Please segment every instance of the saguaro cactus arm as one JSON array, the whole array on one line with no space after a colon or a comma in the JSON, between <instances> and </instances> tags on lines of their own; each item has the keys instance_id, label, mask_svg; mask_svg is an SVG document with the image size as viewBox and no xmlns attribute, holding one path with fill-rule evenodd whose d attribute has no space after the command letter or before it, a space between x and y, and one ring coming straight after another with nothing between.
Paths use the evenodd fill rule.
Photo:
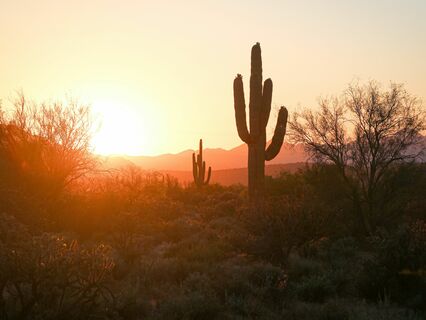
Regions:
<instances>
[{"instance_id":1,"label":"saguaro cactus arm","mask_svg":"<svg viewBox=\"0 0 426 320\"><path fill-rule=\"evenodd\" d=\"M269 119L271 107L272 94L273 88L273 84L271 79L267 79L264 83L262 101L262 106L263 120L262 124L265 128L266 127Z\"/></svg>"},{"instance_id":2,"label":"saguaro cactus arm","mask_svg":"<svg viewBox=\"0 0 426 320\"><path fill-rule=\"evenodd\" d=\"M193 176L195 183L198 179L198 169L196 160L196 156L194 152L192 155L193 172Z\"/></svg>"},{"instance_id":3,"label":"saguaro cactus arm","mask_svg":"<svg viewBox=\"0 0 426 320\"><path fill-rule=\"evenodd\" d=\"M203 183L206 185L208 185L211 177L211 168L209 165L208 172L208 173L206 181Z\"/></svg>"},{"instance_id":4,"label":"saguaro cactus arm","mask_svg":"<svg viewBox=\"0 0 426 320\"><path fill-rule=\"evenodd\" d=\"M288 112L286 108L285 107L281 107L278 115L277 122L274 133L271 143L267 148L265 152L265 160L269 161L275 158L280 151L284 138L286 131L287 120L288 116Z\"/></svg>"},{"instance_id":5,"label":"saguaro cactus arm","mask_svg":"<svg viewBox=\"0 0 426 320\"><path fill-rule=\"evenodd\" d=\"M251 139L250 134L248 130L246 116L246 109L242 77L239 73L234 81L233 89L234 93L234 105L236 122L238 134L242 141L248 144L251 143Z\"/></svg>"}]
</instances>

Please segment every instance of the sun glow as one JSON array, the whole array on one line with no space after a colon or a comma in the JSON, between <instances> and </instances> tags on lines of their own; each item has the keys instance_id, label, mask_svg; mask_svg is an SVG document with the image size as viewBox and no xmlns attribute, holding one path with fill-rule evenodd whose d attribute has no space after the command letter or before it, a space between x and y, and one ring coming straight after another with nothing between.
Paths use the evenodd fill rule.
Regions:
<instances>
[{"instance_id":1,"label":"sun glow","mask_svg":"<svg viewBox=\"0 0 426 320\"><path fill-rule=\"evenodd\" d=\"M99 119L99 126L93 135L92 144L94 153L102 155L139 155L146 152L146 145L144 127L140 122L140 117L135 113L134 108L124 106L120 103L108 100L108 101L99 100L92 104L95 117Z\"/></svg>"}]
</instances>

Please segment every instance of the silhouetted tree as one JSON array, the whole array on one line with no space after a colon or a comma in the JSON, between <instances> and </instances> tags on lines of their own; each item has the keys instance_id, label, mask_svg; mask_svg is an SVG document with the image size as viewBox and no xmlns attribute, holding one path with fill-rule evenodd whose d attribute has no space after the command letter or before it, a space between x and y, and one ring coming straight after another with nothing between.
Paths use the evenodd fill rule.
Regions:
<instances>
[{"instance_id":1,"label":"silhouetted tree","mask_svg":"<svg viewBox=\"0 0 426 320\"><path fill-rule=\"evenodd\" d=\"M70 100L65 104L58 102L50 104L39 104L29 103L23 94L19 94L12 104L9 113L3 112L0 121L0 163L3 179L22 183L31 190L43 189L55 192L62 190L72 182L95 168L96 160L90 152L90 141L93 123L89 107Z\"/></svg>"},{"instance_id":2,"label":"silhouetted tree","mask_svg":"<svg viewBox=\"0 0 426 320\"><path fill-rule=\"evenodd\" d=\"M383 187L386 175L396 168L396 164L414 161L423 151L420 134L425 128L425 114L420 100L407 92L402 85L392 84L388 90L383 90L375 81L365 85L350 85L342 98L324 99L320 101L319 111L305 110L294 115L294 119L290 122L291 134L294 141L303 143L310 154L316 161L333 163L337 167L341 177L348 189L348 195L353 201L357 215L361 218L363 226L368 233L374 231L377 215L379 190Z\"/></svg>"}]
</instances>

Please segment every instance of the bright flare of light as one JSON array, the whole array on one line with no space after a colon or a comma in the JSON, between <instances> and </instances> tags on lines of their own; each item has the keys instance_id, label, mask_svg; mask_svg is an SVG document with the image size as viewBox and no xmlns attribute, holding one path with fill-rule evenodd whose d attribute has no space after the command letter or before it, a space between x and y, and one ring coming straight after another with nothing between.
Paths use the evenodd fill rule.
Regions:
<instances>
[{"instance_id":1,"label":"bright flare of light","mask_svg":"<svg viewBox=\"0 0 426 320\"><path fill-rule=\"evenodd\" d=\"M100 127L94 134L92 140L92 146L95 154L106 155L139 155L145 152L144 147L145 143L144 138L146 135L141 120L135 112L133 108L123 106L119 103L112 101L95 101L92 106L94 113L99 117L100 123Z\"/></svg>"}]
</instances>

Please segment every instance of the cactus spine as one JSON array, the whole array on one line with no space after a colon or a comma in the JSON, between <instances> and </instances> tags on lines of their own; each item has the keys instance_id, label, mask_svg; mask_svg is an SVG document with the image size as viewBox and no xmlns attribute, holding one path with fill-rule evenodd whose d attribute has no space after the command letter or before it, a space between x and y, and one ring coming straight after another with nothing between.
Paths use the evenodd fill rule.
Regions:
<instances>
[{"instance_id":1,"label":"cactus spine","mask_svg":"<svg viewBox=\"0 0 426 320\"><path fill-rule=\"evenodd\" d=\"M211 167L208 168L208 172L206 180L205 181L206 164L204 160L203 162L203 153L202 139L200 139L199 144L199 154L197 155L193 152L192 158L193 170L193 174L194 182L197 187L201 187L208 184L210 180L211 174Z\"/></svg>"},{"instance_id":2,"label":"cactus spine","mask_svg":"<svg viewBox=\"0 0 426 320\"><path fill-rule=\"evenodd\" d=\"M281 107L279 111L277 122L271 144L266 149L266 127L269 119L271 107L272 91L273 86L271 79L266 79L262 88L262 65L260 44L256 43L252 48L251 55L250 97L249 106L249 121L250 133L246 121L246 110L242 77L239 73L233 82L234 98L234 104L236 123L239 137L248 145L248 172L249 194L250 199L254 200L262 197L264 193L265 167L265 160L268 161L276 157L280 150L285 136L288 113L286 107Z\"/></svg>"}]
</instances>

